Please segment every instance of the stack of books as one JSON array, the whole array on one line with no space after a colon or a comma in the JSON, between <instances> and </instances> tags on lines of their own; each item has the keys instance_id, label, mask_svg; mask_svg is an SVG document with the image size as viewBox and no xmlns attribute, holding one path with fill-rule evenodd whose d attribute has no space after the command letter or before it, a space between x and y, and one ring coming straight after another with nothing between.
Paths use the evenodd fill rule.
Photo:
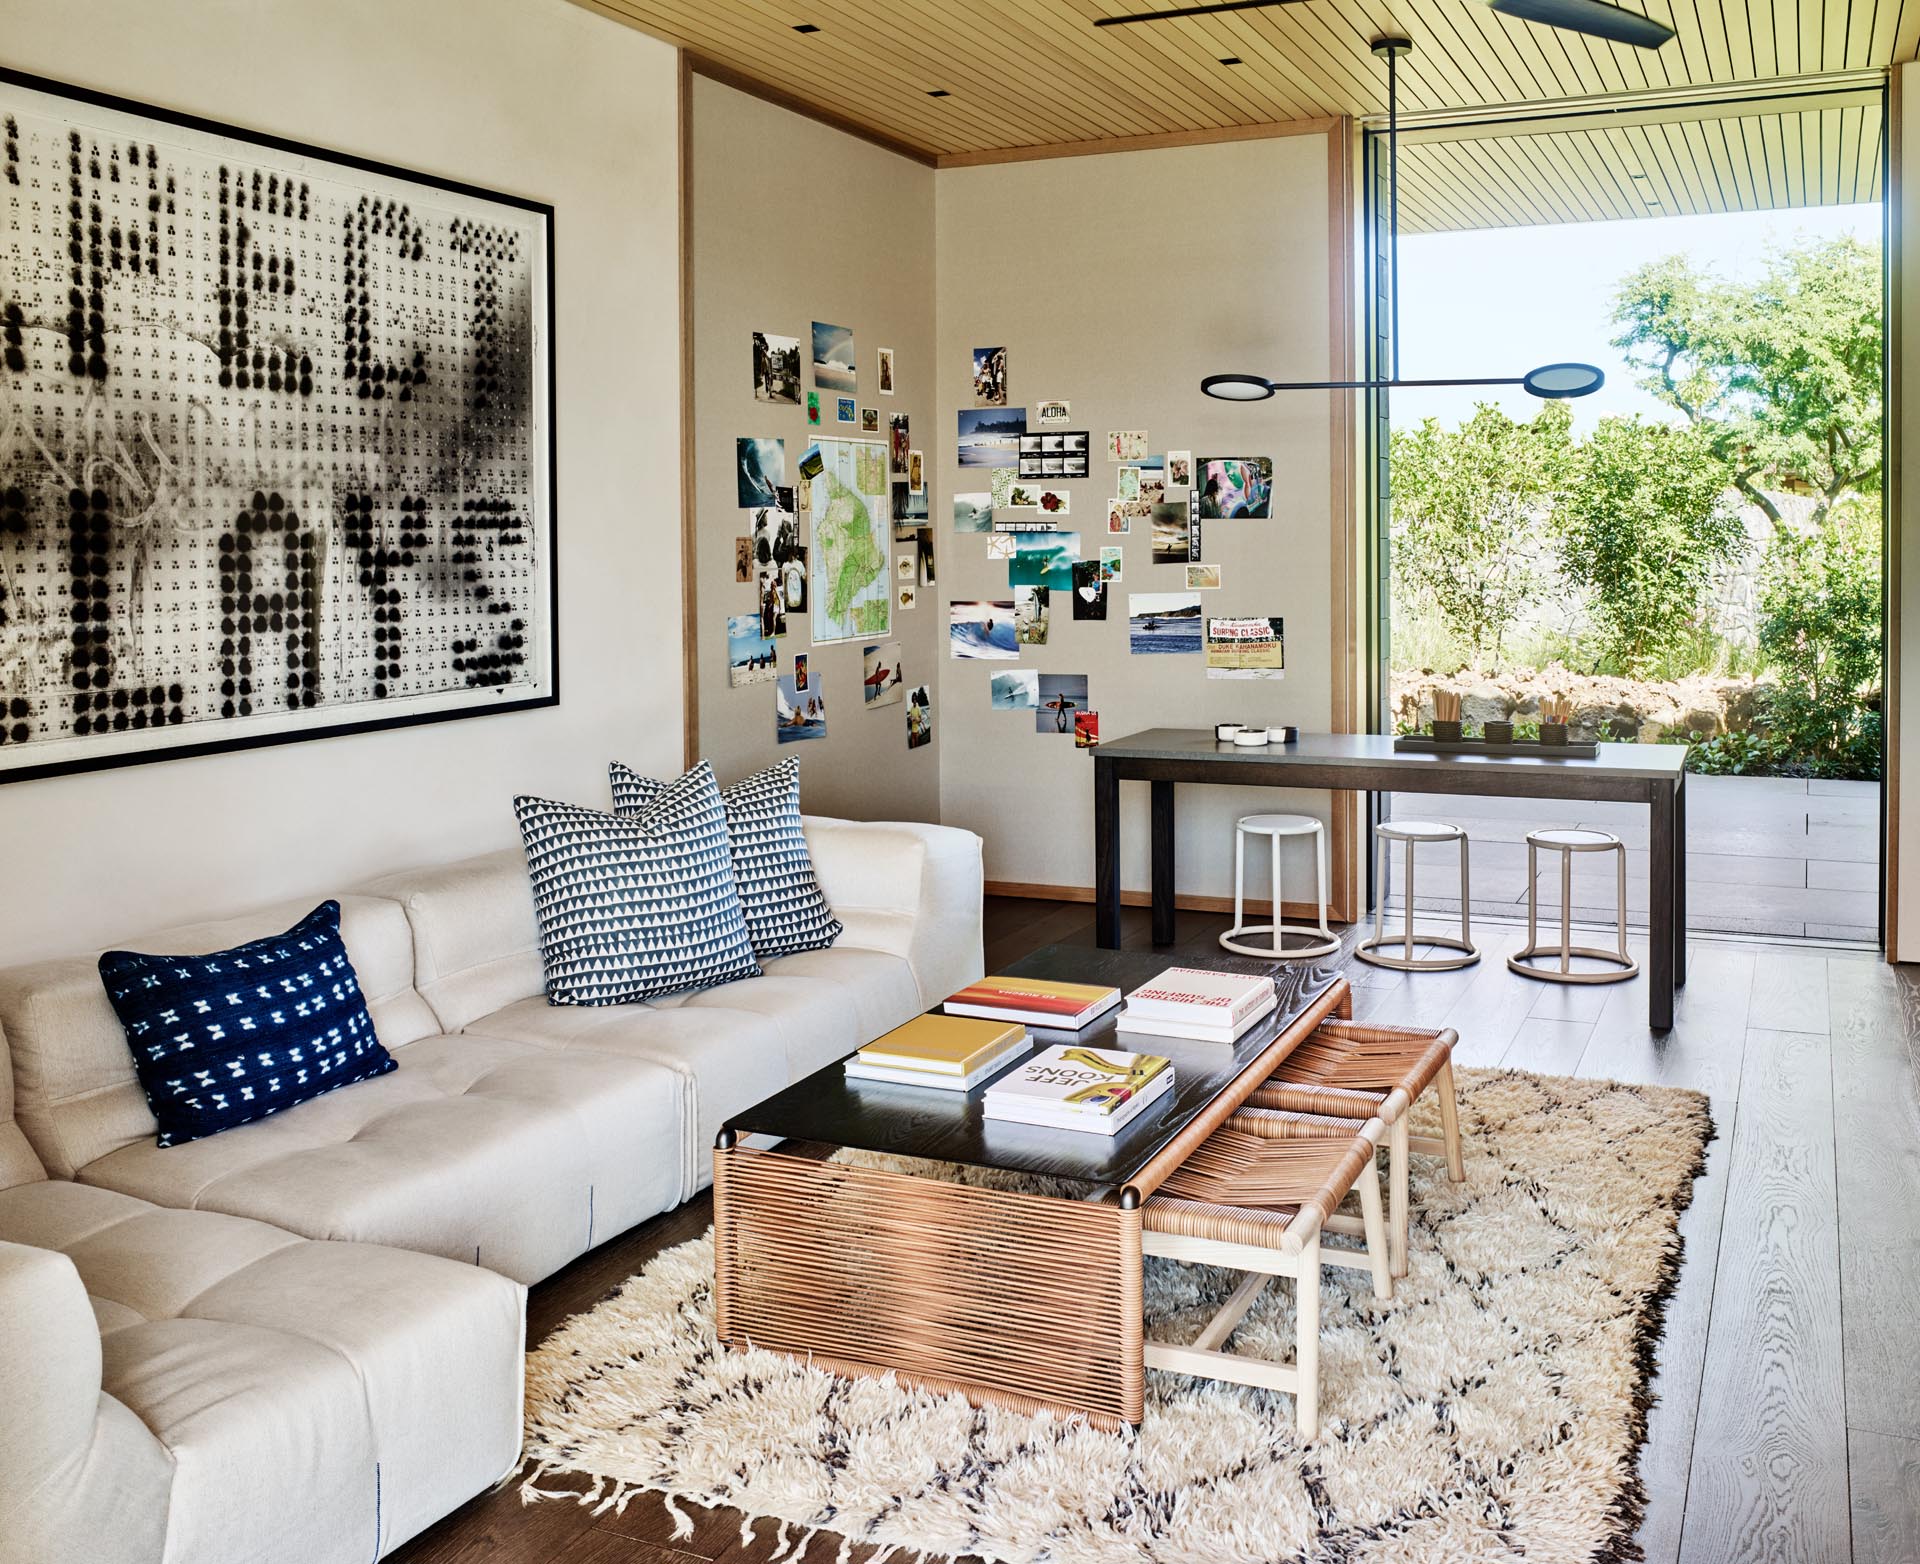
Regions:
<instances>
[{"instance_id":1,"label":"stack of books","mask_svg":"<svg viewBox=\"0 0 1920 1564\"><path fill-rule=\"evenodd\" d=\"M1031 1026L1078 1031L1119 1003L1122 995L1117 987L1047 981L1021 977L988 976L947 998L943 1007L947 1014L1020 1022Z\"/></svg>"},{"instance_id":2,"label":"stack of books","mask_svg":"<svg viewBox=\"0 0 1920 1564\"><path fill-rule=\"evenodd\" d=\"M1172 1065L1165 1057L1072 1045L1053 1045L1011 1071L988 1088L983 1098L984 1118L1113 1136L1171 1092L1175 1080Z\"/></svg>"},{"instance_id":3,"label":"stack of books","mask_svg":"<svg viewBox=\"0 0 1920 1564\"><path fill-rule=\"evenodd\" d=\"M1118 1032L1232 1044L1277 1007L1277 994L1271 977L1174 966L1129 995L1117 1023Z\"/></svg>"},{"instance_id":4,"label":"stack of books","mask_svg":"<svg viewBox=\"0 0 1920 1564\"><path fill-rule=\"evenodd\" d=\"M1019 1023L922 1015L881 1036L844 1062L847 1078L965 1091L990 1078L1024 1051L1031 1039Z\"/></svg>"}]
</instances>

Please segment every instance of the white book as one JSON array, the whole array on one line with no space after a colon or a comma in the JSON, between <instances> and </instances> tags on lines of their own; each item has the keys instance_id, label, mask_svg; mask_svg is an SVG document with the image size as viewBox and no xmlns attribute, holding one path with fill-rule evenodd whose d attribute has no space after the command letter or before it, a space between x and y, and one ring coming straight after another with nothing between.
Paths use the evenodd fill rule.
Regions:
<instances>
[{"instance_id":1,"label":"white book","mask_svg":"<svg viewBox=\"0 0 1920 1564\"><path fill-rule=\"evenodd\" d=\"M1273 1007L1276 991L1271 977L1174 966L1127 996L1127 1013L1225 1029L1236 1027L1257 1009Z\"/></svg>"},{"instance_id":2,"label":"white book","mask_svg":"<svg viewBox=\"0 0 1920 1564\"><path fill-rule=\"evenodd\" d=\"M864 1064L855 1057L843 1065L846 1078L930 1087L959 1092L970 1090L1005 1070L1031 1046L1031 1038L1023 1038L1018 1044L993 1058L966 1076Z\"/></svg>"},{"instance_id":3,"label":"white book","mask_svg":"<svg viewBox=\"0 0 1920 1564\"><path fill-rule=\"evenodd\" d=\"M1077 1128L1084 1119L1088 1128L1111 1134L1112 1129L1099 1129L1107 1121L1137 1113L1133 1102L1164 1077L1171 1078L1173 1068L1164 1056L1057 1043L1046 1048L997 1079L983 1095L983 1112L987 1118L1011 1118L1026 1122L1060 1123Z\"/></svg>"},{"instance_id":4,"label":"white book","mask_svg":"<svg viewBox=\"0 0 1920 1564\"><path fill-rule=\"evenodd\" d=\"M1264 1005L1250 1013L1236 1026L1232 1028L1164 1019L1155 1015L1135 1015L1130 1008L1122 1011L1116 1022L1116 1031L1135 1035L1156 1036L1232 1044L1251 1030L1276 1009L1278 1004L1277 994L1270 994Z\"/></svg>"},{"instance_id":5,"label":"white book","mask_svg":"<svg viewBox=\"0 0 1920 1564\"><path fill-rule=\"evenodd\" d=\"M1115 1135L1171 1092L1175 1072L1169 1067L1159 1072L1143 1089L1111 1114L1091 1114L1072 1109L1053 1108L1030 1099L991 1100L991 1089L982 1109L986 1119L1109 1136Z\"/></svg>"}]
</instances>

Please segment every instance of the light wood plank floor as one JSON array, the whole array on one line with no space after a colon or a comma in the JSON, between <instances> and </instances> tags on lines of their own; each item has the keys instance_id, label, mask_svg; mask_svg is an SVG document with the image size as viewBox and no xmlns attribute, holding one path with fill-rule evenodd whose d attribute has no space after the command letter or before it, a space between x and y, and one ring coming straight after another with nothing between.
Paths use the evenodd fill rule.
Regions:
<instances>
[{"instance_id":1,"label":"light wood plank floor","mask_svg":"<svg viewBox=\"0 0 1920 1564\"><path fill-rule=\"evenodd\" d=\"M1692 1087L1710 1094L1718 1135L1682 1226L1687 1252L1660 1348L1655 1406L1641 1468L1649 1499L1640 1538L1651 1564L1920 1564L1920 978L1859 953L1695 939L1672 1033L1648 1032L1644 980L1576 990L1529 982L1504 968L1520 930L1481 925L1482 963L1454 973L1405 976L1349 963L1358 1015L1456 1026L1462 1062ZM525 1508L511 1490L480 1497L393 1556L406 1564L762 1564L773 1550L772 1529L743 1547L737 1514L701 1515L694 1536L676 1541L661 1506L640 1498L621 1516L554 1502ZM599 1248L532 1292L529 1329L536 1341L669 1247L705 1230L711 1207L705 1196ZM994 898L987 913L989 971L1049 942L1093 943L1089 907ZM1183 912L1170 958L1203 955L1228 920ZM1128 910L1126 944L1148 946L1145 912Z\"/></svg>"}]
</instances>

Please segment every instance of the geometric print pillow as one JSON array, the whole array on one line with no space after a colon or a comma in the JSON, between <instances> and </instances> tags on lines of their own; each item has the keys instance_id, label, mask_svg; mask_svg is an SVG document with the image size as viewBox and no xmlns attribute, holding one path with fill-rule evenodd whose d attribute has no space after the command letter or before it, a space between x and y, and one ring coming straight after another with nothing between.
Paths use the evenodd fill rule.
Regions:
<instances>
[{"instance_id":1,"label":"geometric print pillow","mask_svg":"<svg viewBox=\"0 0 1920 1564\"><path fill-rule=\"evenodd\" d=\"M843 932L817 882L804 835L799 804L799 761L793 756L723 791L733 866L748 932L756 955L764 961L795 952L829 947ZM616 812L626 816L650 807L668 785L642 776L614 761L610 774Z\"/></svg>"},{"instance_id":2,"label":"geometric print pillow","mask_svg":"<svg viewBox=\"0 0 1920 1564\"><path fill-rule=\"evenodd\" d=\"M98 959L103 984L127 1034L136 1070L159 1127L158 1147L200 1139L398 1068L379 1041L340 934L340 904L329 899L286 932L208 955L172 956L109 950Z\"/></svg>"},{"instance_id":3,"label":"geometric print pillow","mask_svg":"<svg viewBox=\"0 0 1920 1564\"><path fill-rule=\"evenodd\" d=\"M561 1006L618 1004L761 975L742 915L731 862L724 807L711 768L704 761L662 792L645 812L628 817L526 796L514 800L532 883L548 1000Z\"/></svg>"}]
</instances>

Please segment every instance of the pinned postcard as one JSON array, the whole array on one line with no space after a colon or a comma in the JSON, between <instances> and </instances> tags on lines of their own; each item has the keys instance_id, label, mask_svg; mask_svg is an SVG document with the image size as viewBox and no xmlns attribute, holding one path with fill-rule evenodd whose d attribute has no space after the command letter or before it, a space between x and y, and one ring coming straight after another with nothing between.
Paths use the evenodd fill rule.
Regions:
<instances>
[{"instance_id":1,"label":"pinned postcard","mask_svg":"<svg viewBox=\"0 0 1920 1564\"><path fill-rule=\"evenodd\" d=\"M1206 655L1207 677L1211 679L1279 679L1284 677L1284 620L1280 617L1240 617L1236 618L1209 618L1206 622Z\"/></svg>"},{"instance_id":2,"label":"pinned postcard","mask_svg":"<svg viewBox=\"0 0 1920 1564\"><path fill-rule=\"evenodd\" d=\"M1211 519L1267 519L1271 516L1272 461L1268 457L1245 458L1208 457L1198 460L1196 485L1201 516Z\"/></svg>"},{"instance_id":3,"label":"pinned postcard","mask_svg":"<svg viewBox=\"0 0 1920 1564\"><path fill-rule=\"evenodd\" d=\"M925 685L914 686L907 700L907 745L910 750L930 744L933 735L931 710L932 704L930 689Z\"/></svg>"},{"instance_id":4,"label":"pinned postcard","mask_svg":"<svg viewBox=\"0 0 1920 1564\"><path fill-rule=\"evenodd\" d=\"M991 494L985 492L957 493L953 500L954 532L959 533L978 533L992 531L993 517Z\"/></svg>"},{"instance_id":5,"label":"pinned postcard","mask_svg":"<svg viewBox=\"0 0 1920 1564\"><path fill-rule=\"evenodd\" d=\"M1132 654L1199 653L1202 649L1202 619L1201 600L1197 593L1156 592L1128 594L1129 648Z\"/></svg>"},{"instance_id":6,"label":"pinned postcard","mask_svg":"<svg viewBox=\"0 0 1920 1564\"><path fill-rule=\"evenodd\" d=\"M1005 347L975 347L972 354L974 399L976 407L1004 407L1007 400L1007 351Z\"/></svg>"},{"instance_id":7,"label":"pinned postcard","mask_svg":"<svg viewBox=\"0 0 1920 1564\"><path fill-rule=\"evenodd\" d=\"M1059 426L1071 422L1070 403L1065 400L1044 400L1035 402L1035 411L1034 422L1039 425Z\"/></svg>"},{"instance_id":8,"label":"pinned postcard","mask_svg":"<svg viewBox=\"0 0 1920 1564\"><path fill-rule=\"evenodd\" d=\"M1038 708L1035 713L1035 729L1037 733L1069 736L1074 732L1074 715L1089 708L1088 677L1084 674L1043 674L1039 675Z\"/></svg>"},{"instance_id":9,"label":"pinned postcard","mask_svg":"<svg viewBox=\"0 0 1920 1564\"><path fill-rule=\"evenodd\" d=\"M1035 710L1038 706L1039 671L1028 669L1013 669L993 672L989 684L990 708L994 710Z\"/></svg>"},{"instance_id":10,"label":"pinned postcard","mask_svg":"<svg viewBox=\"0 0 1920 1564\"><path fill-rule=\"evenodd\" d=\"M868 708L898 703L902 700L904 687L901 672L902 661L899 642L888 642L863 648L863 703Z\"/></svg>"},{"instance_id":11,"label":"pinned postcard","mask_svg":"<svg viewBox=\"0 0 1920 1564\"><path fill-rule=\"evenodd\" d=\"M775 706L777 737L780 744L823 738L827 736L826 704L820 679L812 679L806 689L798 688L794 675L781 675L776 682Z\"/></svg>"},{"instance_id":12,"label":"pinned postcard","mask_svg":"<svg viewBox=\"0 0 1920 1564\"><path fill-rule=\"evenodd\" d=\"M729 656L729 682L732 687L775 681L777 675L776 646L773 636L763 633L759 614L729 616L727 621Z\"/></svg>"},{"instance_id":13,"label":"pinned postcard","mask_svg":"<svg viewBox=\"0 0 1920 1564\"><path fill-rule=\"evenodd\" d=\"M1107 454L1110 461L1138 463L1148 455L1147 431L1109 431L1107 438Z\"/></svg>"}]
</instances>

